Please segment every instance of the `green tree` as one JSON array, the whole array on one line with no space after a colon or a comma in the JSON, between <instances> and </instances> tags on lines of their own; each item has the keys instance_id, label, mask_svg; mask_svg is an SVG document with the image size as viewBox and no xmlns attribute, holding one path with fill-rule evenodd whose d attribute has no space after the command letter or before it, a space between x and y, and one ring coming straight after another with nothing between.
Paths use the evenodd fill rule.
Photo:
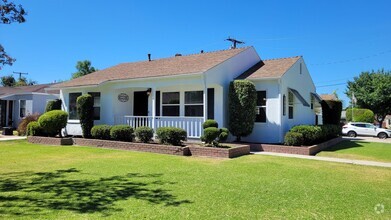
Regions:
<instances>
[{"instance_id":1,"label":"green tree","mask_svg":"<svg viewBox=\"0 0 391 220\"><path fill-rule=\"evenodd\" d=\"M391 76L390 71L385 71L383 68L382 70L367 72L362 72L358 77L354 77L354 81L348 81L347 89L345 93L351 98L353 93L357 100L357 105L362 108L366 108L372 110L375 115L377 120L381 126L387 114L391 114Z\"/></svg>"},{"instance_id":2,"label":"green tree","mask_svg":"<svg viewBox=\"0 0 391 220\"><path fill-rule=\"evenodd\" d=\"M1 78L1 82L0 82L3 87L11 87L15 86L16 82L15 78L11 75L7 76L2 76Z\"/></svg>"},{"instance_id":3,"label":"green tree","mask_svg":"<svg viewBox=\"0 0 391 220\"><path fill-rule=\"evenodd\" d=\"M251 81L245 80L236 80L230 83L229 92L229 131L235 136L237 141L240 141L242 137L249 135L252 131L254 126L254 122L256 117L256 101L257 95L256 90L254 85Z\"/></svg>"},{"instance_id":4,"label":"green tree","mask_svg":"<svg viewBox=\"0 0 391 220\"><path fill-rule=\"evenodd\" d=\"M26 12L21 5L15 5L14 3L10 2L7 0L0 0L0 24L10 24L14 22L20 23L24 23L26 21L24 17L28 14ZM0 43L0 69L5 65L12 65L15 61L15 59L8 55L5 50L3 46Z\"/></svg>"},{"instance_id":5,"label":"green tree","mask_svg":"<svg viewBox=\"0 0 391 220\"><path fill-rule=\"evenodd\" d=\"M347 108L346 111L346 119L347 121L360 122L364 122L373 123L374 121L374 112L369 109L365 109L353 108L353 117L355 118L352 118L352 108Z\"/></svg>"},{"instance_id":6,"label":"green tree","mask_svg":"<svg viewBox=\"0 0 391 220\"><path fill-rule=\"evenodd\" d=\"M83 60L85 61L78 61L76 65L76 68L78 71L72 74L72 79L74 79L83 76L87 75L93 72L98 71L98 70L91 66L91 62L87 60Z\"/></svg>"}]
</instances>

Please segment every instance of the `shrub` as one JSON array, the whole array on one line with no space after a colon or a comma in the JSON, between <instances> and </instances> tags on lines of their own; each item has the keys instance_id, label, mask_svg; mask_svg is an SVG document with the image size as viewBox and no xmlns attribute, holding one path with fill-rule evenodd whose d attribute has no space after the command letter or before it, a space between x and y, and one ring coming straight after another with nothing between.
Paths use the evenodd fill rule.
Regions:
<instances>
[{"instance_id":1,"label":"shrub","mask_svg":"<svg viewBox=\"0 0 391 220\"><path fill-rule=\"evenodd\" d=\"M324 141L340 136L342 129L340 125L322 125L319 127L321 127L323 138Z\"/></svg>"},{"instance_id":2,"label":"shrub","mask_svg":"<svg viewBox=\"0 0 391 220\"><path fill-rule=\"evenodd\" d=\"M295 126L289 131L294 132L300 133L303 135L304 143L302 144L307 145L312 145L317 142L321 139L323 140L322 135L322 131L320 127L319 126L307 125L298 125L300 126Z\"/></svg>"},{"instance_id":3,"label":"shrub","mask_svg":"<svg viewBox=\"0 0 391 220\"><path fill-rule=\"evenodd\" d=\"M303 134L296 132L289 131L291 132L287 132L284 139L284 144L288 146L300 146L304 144L304 139Z\"/></svg>"},{"instance_id":4,"label":"shrub","mask_svg":"<svg viewBox=\"0 0 391 220\"><path fill-rule=\"evenodd\" d=\"M54 110L61 110L62 101L59 99L55 99L57 100L52 100L47 102L45 110L45 112L48 112Z\"/></svg>"},{"instance_id":5,"label":"shrub","mask_svg":"<svg viewBox=\"0 0 391 220\"><path fill-rule=\"evenodd\" d=\"M352 120L352 108L348 109L346 109L346 120L349 121L358 122L362 122L373 123L375 118L374 119L374 115L373 111L369 110L370 109L365 109L353 108L353 114L354 118Z\"/></svg>"},{"instance_id":6,"label":"shrub","mask_svg":"<svg viewBox=\"0 0 391 220\"><path fill-rule=\"evenodd\" d=\"M204 129L204 134L202 138L203 142L204 140L206 144L211 144L218 138L220 134L220 130L218 128L214 127L209 127Z\"/></svg>"},{"instance_id":7,"label":"shrub","mask_svg":"<svg viewBox=\"0 0 391 220\"><path fill-rule=\"evenodd\" d=\"M92 138L97 139L110 140L110 134L111 126L109 125L95 125L97 126L93 126L91 130L91 134Z\"/></svg>"},{"instance_id":8,"label":"shrub","mask_svg":"<svg viewBox=\"0 0 391 220\"><path fill-rule=\"evenodd\" d=\"M36 113L37 114L29 115L28 115L22 119L22 120L19 124L17 129L18 133L19 136L23 136L27 134L27 127L29 123L33 121L37 121L40 115Z\"/></svg>"},{"instance_id":9,"label":"shrub","mask_svg":"<svg viewBox=\"0 0 391 220\"><path fill-rule=\"evenodd\" d=\"M133 140L134 136L134 130L131 126L125 125L114 125L116 126L112 126L110 130L110 135L111 139L121 141L125 141L130 142Z\"/></svg>"},{"instance_id":10,"label":"shrub","mask_svg":"<svg viewBox=\"0 0 391 220\"><path fill-rule=\"evenodd\" d=\"M180 128L170 127L161 127L156 130L157 137L161 143L166 144L170 144L176 146L178 146L182 144L182 141L186 141L187 137L187 132L184 130Z\"/></svg>"},{"instance_id":11,"label":"shrub","mask_svg":"<svg viewBox=\"0 0 391 220\"><path fill-rule=\"evenodd\" d=\"M37 121L34 121L30 122L27 126L27 136L40 136L44 135L43 131L41 127Z\"/></svg>"},{"instance_id":12,"label":"shrub","mask_svg":"<svg viewBox=\"0 0 391 220\"><path fill-rule=\"evenodd\" d=\"M240 141L241 137L249 135L252 132L256 115L256 101L257 95L255 87L253 83L247 80L236 80L231 82L229 88L229 129L232 134L236 137L237 141Z\"/></svg>"},{"instance_id":13,"label":"shrub","mask_svg":"<svg viewBox=\"0 0 391 220\"><path fill-rule=\"evenodd\" d=\"M221 142L225 142L228 138L229 134L229 130L226 128L221 128L220 131L219 138L218 136L218 140L221 144Z\"/></svg>"},{"instance_id":14,"label":"shrub","mask_svg":"<svg viewBox=\"0 0 391 220\"><path fill-rule=\"evenodd\" d=\"M342 102L338 100L324 100L321 102L322 110L323 124L331 124L338 125L340 122L341 118L342 106Z\"/></svg>"},{"instance_id":15,"label":"shrub","mask_svg":"<svg viewBox=\"0 0 391 220\"><path fill-rule=\"evenodd\" d=\"M55 110L45 113L39 117L38 122L40 126L41 126L45 134L52 137L56 136L57 134L61 136L61 129L65 127L67 124L68 117L68 113L64 111L58 110Z\"/></svg>"},{"instance_id":16,"label":"shrub","mask_svg":"<svg viewBox=\"0 0 391 220\"><path fill-rule=\"evenodd\" d=\"M218 128L218 124L215 120L209 119L207 120L203 123L203 129L210 128L208 127L213 127Z\"/></svg>"},{"instance_id":17,"label":"shrub","mask_svg":"<svg viewBox=\"0 0 391 220\"><path fill-rule=\"evenodd\" d=\"M92 96L88 94L84 94L86 95L79 96L77 99L77 112L79 116L81 126L83 135L84 138L88 138L91 137L91 130L94 124L94 119L93 121L94 113L93 115L94 107L93 109L94 101L94 100Z\"/></svg>"},{"instance_id":18,"label":"shrub","mask_svg":"<svg viewBox=\"0 0 391 220\"><path fill-rule=\"evenodd\" d=\"M152 128L148 127L139 127L135 129L135 134L138 139L144 143L146 143L150 142L153 136L154 132L154 130Z\"/></svg>"}]
</instances>

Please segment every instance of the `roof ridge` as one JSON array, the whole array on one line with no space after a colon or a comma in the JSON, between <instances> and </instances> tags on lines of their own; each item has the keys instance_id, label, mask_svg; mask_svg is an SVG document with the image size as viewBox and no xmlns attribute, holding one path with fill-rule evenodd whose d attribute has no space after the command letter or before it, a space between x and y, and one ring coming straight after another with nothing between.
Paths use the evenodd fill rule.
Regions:
<instances>
[{"instance_id":1,"label":"roof ridge","mask_svg":"<svg viewBox=\"0 0 391 220\"><path fill-rule=\"evenodd\" d=\"M278 58L264 59L263 61L278 60L286 59L299 58L304 57L301 55L296 55L298 56L294 56L288 57Z\"/></svg>"}]
</instances>

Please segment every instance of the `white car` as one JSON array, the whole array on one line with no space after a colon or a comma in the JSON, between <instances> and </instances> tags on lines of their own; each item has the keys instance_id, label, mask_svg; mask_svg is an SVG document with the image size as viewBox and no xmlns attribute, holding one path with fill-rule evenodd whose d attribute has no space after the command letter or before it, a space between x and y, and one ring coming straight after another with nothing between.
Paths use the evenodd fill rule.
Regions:
<instances>
[{"instance_id":1,"label":"white car","mask_svg":"<svg viewBox=\"0 0 391 220\"><path fill-rule=\"evenodd\" d=\"M386 138L391 137L391 130L376 127L373 124L361 122L349 122L348 124L344 125L341 133L350 137L356 137L357 135L366 136L376 136L382 139Z\"/></svg>"}]
</instances>

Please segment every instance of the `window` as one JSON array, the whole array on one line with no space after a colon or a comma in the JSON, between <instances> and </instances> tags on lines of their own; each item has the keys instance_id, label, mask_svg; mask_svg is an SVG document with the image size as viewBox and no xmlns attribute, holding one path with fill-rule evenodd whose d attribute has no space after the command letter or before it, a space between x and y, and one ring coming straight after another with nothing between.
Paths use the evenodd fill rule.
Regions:
<instances>
[{"instance_id":1,"label":"window","mask_svg":"<svg viewBox=\"0 0 391 220\"><path fill-rule=\"evenodd\" d=\"M90 92L92 93L87 93L89 94L93 97L94 101L94 113L93 111L94 116L94 120L100 120L100 92Z\"/></svg>"},{"instance_id":2,"label":"window","mask_svg":"<svg viewBox=\"0 0 391 220\"><path fill-rule=\"evenodd\" d=\"M77 97L81 96L83 94L81 93L69 93L69 119L79 119L78 113L77 112L76 103Z\"/></svg>"},{"instance_id":3,"label":"window","mask_svg":"<svg viewBox=\"0 0 391 220\"><path fill-rule=\"evenodd\" d=\"M289 107L288 113L288 117L289 119L293 119L294 107L294 97L292 92L289 92L288 95L288 107L289 105L288 109Z\"/></svg>"},{"instance_id":4,"label":"window","mask_svg":"<svg viewBox=\"0 0 391 220\"><path fill-rule=\"evenodd\" d=\"M284 93L283 98L283 116L287 115L286 114L286 97Z\"/></svg>"},{"instance_id":5,"label":"window","mask_svg":"<svg viewBox=\"0 0 391 220\"><path fill-rule=\"evenodd\" d=\"M188 91L190 92L185 92L185 116L201 117L203 116L203 91Z\"/></svg>"},{"instance_id":6,"label":"window","mask_svg":"<svg viewBox=\"0 0 391 220\"><path fill-rule=\"evenodd\" d=\"M162 95L162 116L179 116L180 112L180 98L179 100L180 95L179 92L163 92Z\"/></svg>"},{"instance_id":7,"label":"window","mask_svg":"<svg viewBox=\"0 0 391 220\"><path fill-rule=\"evenodd\" d=\"M255 122L260 122L265 123L266 121L266 91L257 91L257 100L256 113L256 117Z\"/></svg>"},{"instance_id":8,"label":"window","mask_svg":"<svg viewBox=\"0 0 391 220\"><path fill-rule=\"evenodd\" d=\"M311 109L314 109L314 98L312 94L310 94L311 98Z\"/></svg>"},{"instance_id":9,"label":"window","mask_svg":"<svg viewBox=\"0 0 391 220\"><path fill-rule=\"evenodd\" d=\"M26 115L26 100L20 100L19 104L19 108L20 118L24 118Z\"/></svg>"}]
</instances>

